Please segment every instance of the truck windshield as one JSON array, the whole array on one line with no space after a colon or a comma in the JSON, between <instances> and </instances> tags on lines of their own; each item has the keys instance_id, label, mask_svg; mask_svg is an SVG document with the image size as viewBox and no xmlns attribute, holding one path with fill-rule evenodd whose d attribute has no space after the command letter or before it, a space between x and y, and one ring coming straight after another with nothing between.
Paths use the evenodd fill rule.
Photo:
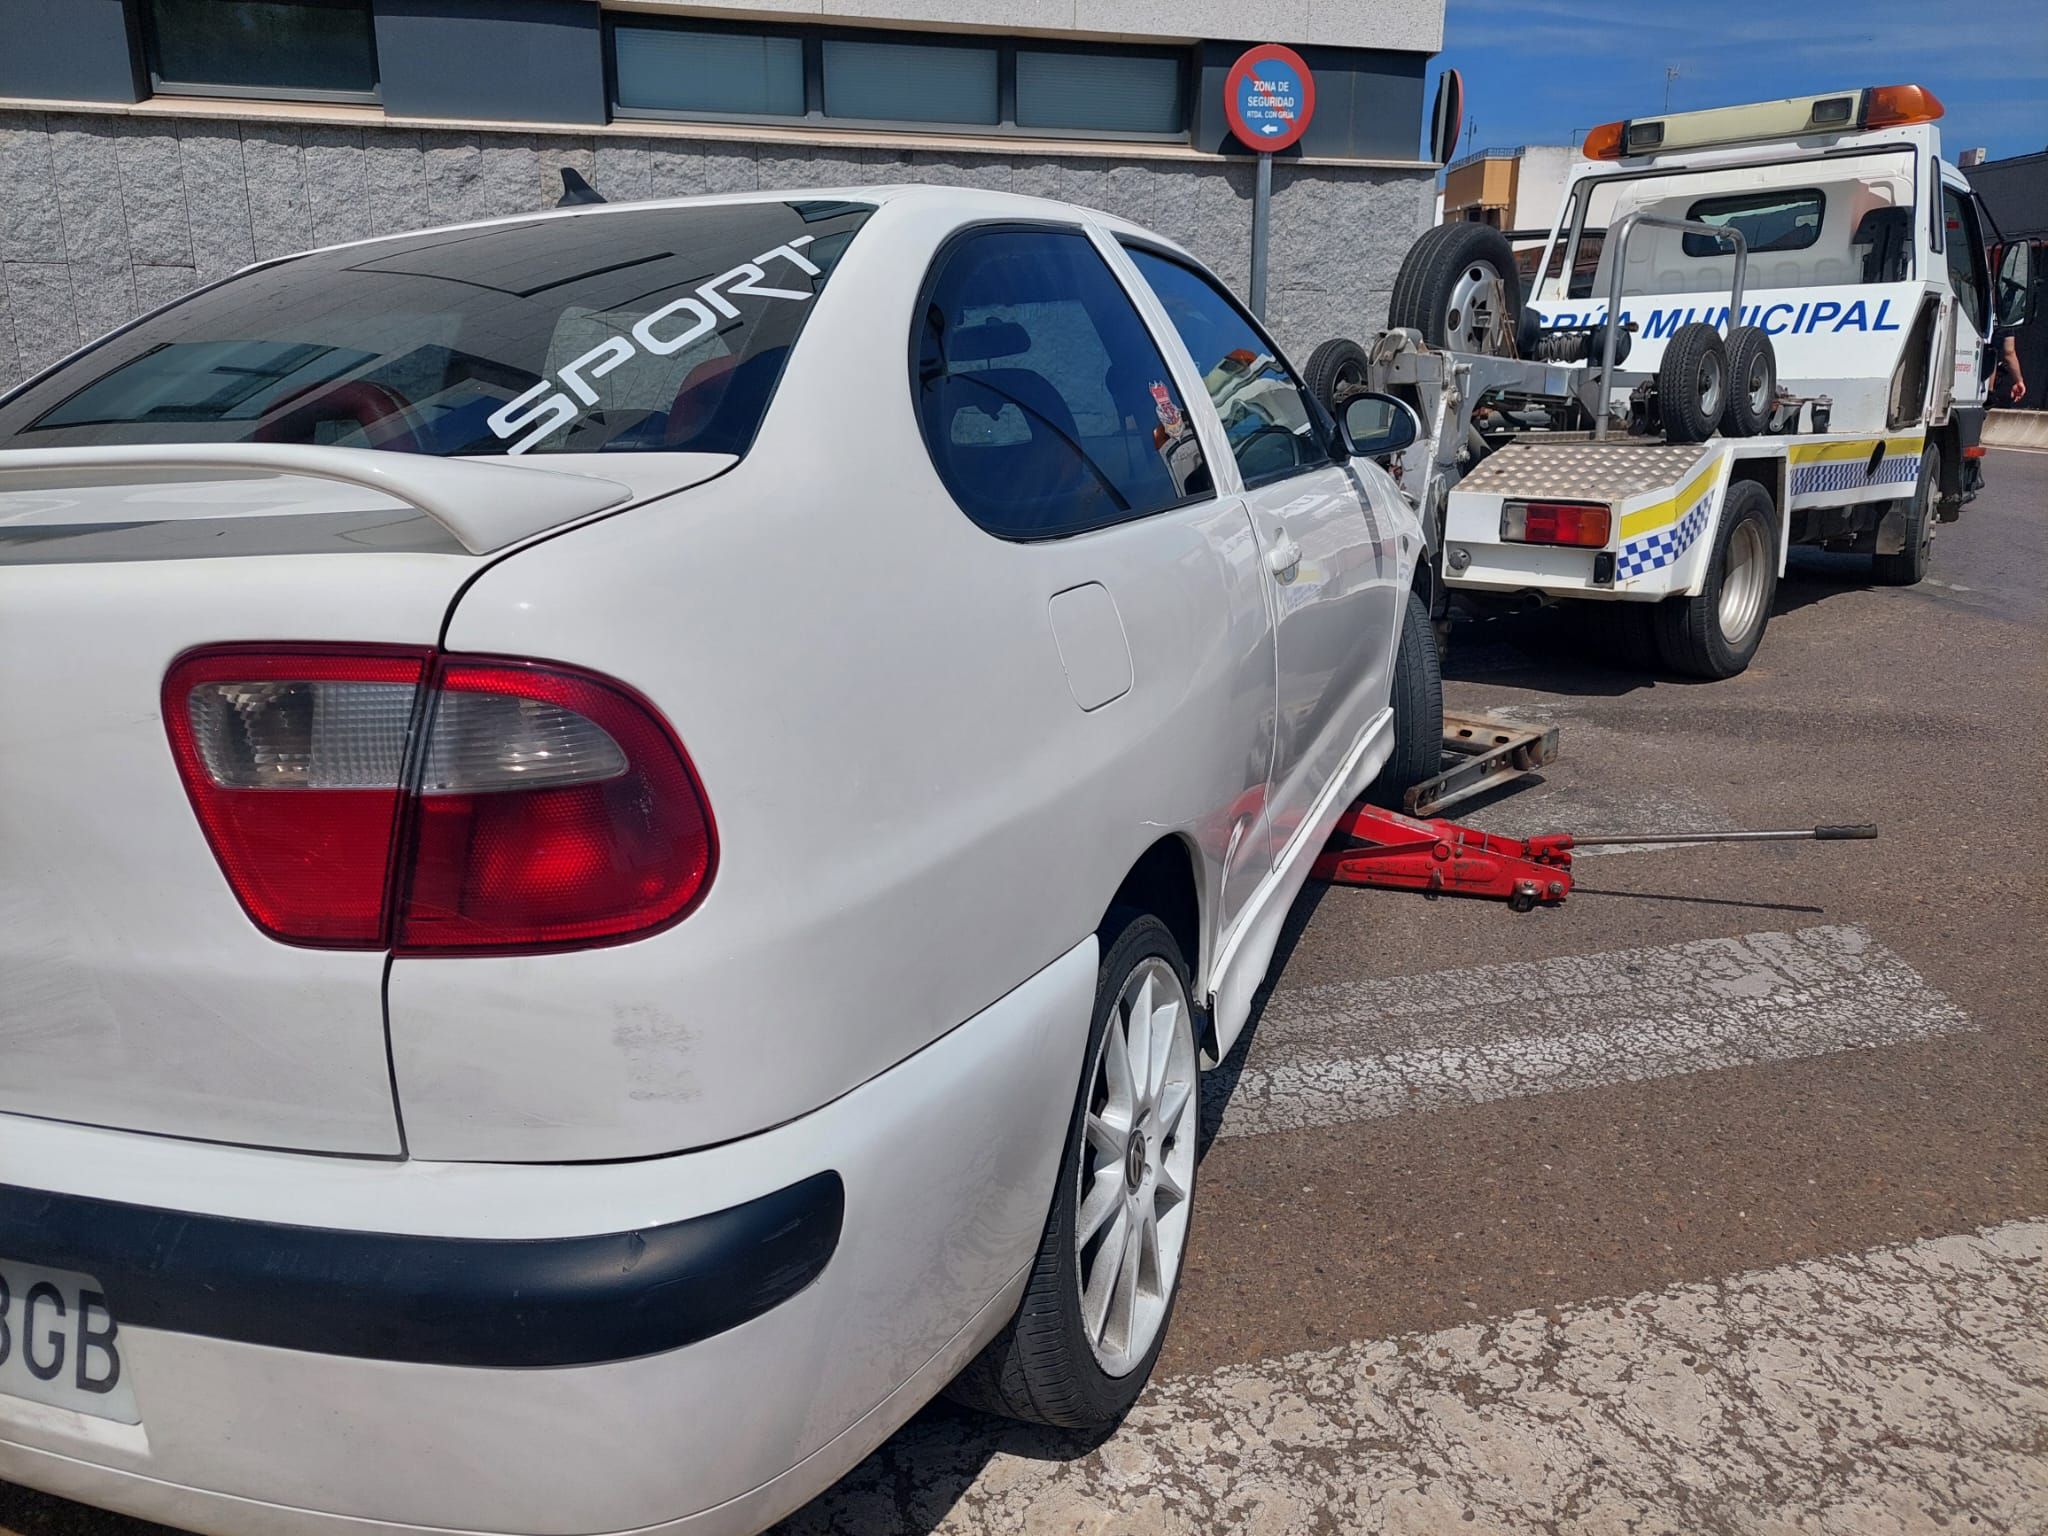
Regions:
<instances>
[{"instance_id":1,"label":"truck windshield","mask_svg":"<svg viewBox=\"0 0 2048 1536\"><path fill-rule=\"evenodd\" d=\"M128 444L248 442L321 444L461 456L561 452L674 451L746 453L814 300L873 206L839 201L788 201L604 211L397 238L300 257L231 278L106 340L0 403L0 449Z\"/></svg>"}]
</instances>

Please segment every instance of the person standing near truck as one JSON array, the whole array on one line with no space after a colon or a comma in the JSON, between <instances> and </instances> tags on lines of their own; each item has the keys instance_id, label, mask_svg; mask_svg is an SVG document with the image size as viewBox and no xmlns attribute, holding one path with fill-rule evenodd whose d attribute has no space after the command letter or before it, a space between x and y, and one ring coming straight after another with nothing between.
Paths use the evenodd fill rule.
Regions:
<instances>
[{"instance_id":1,"label":"person standing near truck","mask_svg":"<svg viewBox=\"0 0 2048 1536\"><path fill-rule=\"evenodd\" d=\"M2017 406L2024 402L2028 391L2018 355L2016 339L2009 329L1995 335L1995 359L1987 393L1987 403L1996 397L2001 376L2009 378L2007 405Z\"/></svg>"}]
</instances>

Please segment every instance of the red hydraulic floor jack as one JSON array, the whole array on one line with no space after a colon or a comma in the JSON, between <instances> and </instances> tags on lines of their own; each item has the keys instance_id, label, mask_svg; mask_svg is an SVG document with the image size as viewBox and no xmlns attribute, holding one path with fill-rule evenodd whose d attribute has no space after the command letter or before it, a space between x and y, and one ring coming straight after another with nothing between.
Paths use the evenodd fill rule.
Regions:
<instances>
[{"instance_id":1,"label":"red hydraulic floor jack","mask_svg":"<svg viewBox=\"0 0 2048 1536\"><path fill-rule=\"evenodd\" d=\"M1420 892L1430 898L1453 895L1506 901L1515 912L1564 903L1572 888L1572 849L1597 845L1875 839L1875 825L1819 826L1807 829L1684 833L1640 833L1585 836L1557 832L1518 840L1447 820L1424 820L1359 802L1346 812L1312 870L1315 878L1339 884Z\"/></svg>"}]
</instances>

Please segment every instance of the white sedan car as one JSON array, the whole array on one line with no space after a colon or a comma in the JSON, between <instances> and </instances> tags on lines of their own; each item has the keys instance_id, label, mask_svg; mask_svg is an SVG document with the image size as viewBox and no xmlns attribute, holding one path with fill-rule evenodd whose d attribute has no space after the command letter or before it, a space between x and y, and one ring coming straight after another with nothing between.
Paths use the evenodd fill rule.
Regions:
<instances>
[{"instance_id":1,"label":"white sedan car","mask_svg":"<svg viewBox=\"0 0 2048 1536\"><path fill-rule=\"evenodd\" d=\"M1140 1392L1168 1326L1196 1191L1198 1073L1240 1034L1287 909L1340 811L1378 775L1434 767L1430 634L1414 596L1421 529L1378 457L1413 434L1405 409L1368 395L1332 424L1261 329L1200 264L1137 227L1065 204L913 187L592 207L357 244L259 265L107 336L0 403L0 1478L207 1532L753 1532L824 1488L944 1386L992 1410L1062 1426L1111 1424Z\"/></svg>"}]
</instances>

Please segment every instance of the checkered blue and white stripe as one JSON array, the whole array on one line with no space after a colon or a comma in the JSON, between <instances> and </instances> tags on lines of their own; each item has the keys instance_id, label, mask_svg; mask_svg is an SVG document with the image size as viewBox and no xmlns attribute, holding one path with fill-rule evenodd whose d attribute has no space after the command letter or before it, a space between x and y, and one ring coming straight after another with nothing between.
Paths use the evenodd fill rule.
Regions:
<instances>
[{"instance_id":1,"label":"checkered blue and white stripe","mask_svg":"<svg viewBox=\"0 0 2048 1536\"><path fill-rule=\"evenodd\" d=\"M1698 538L1706 526L1713 497L1710 491L1678 523L1624 544L1617 556L1616 580L1624 580L1675 563Z\"/></svg>"},{"instance_id":2,"label":"checkered blue and white stripe","mask_svg":"<svg viewBox=\"0 0 2048 1536\"><path fill-rule=\"evenodd\" d=\"M1915 454L1910 456L1888 456L1881 462L1875 475L1866 474L1867 461L1859 459L1827 462L1798 466L1792 470L1792 494L1799 495L1863 488L1872 485L1917 483L1922 456Z\"/></svg>"}]
</instances>

